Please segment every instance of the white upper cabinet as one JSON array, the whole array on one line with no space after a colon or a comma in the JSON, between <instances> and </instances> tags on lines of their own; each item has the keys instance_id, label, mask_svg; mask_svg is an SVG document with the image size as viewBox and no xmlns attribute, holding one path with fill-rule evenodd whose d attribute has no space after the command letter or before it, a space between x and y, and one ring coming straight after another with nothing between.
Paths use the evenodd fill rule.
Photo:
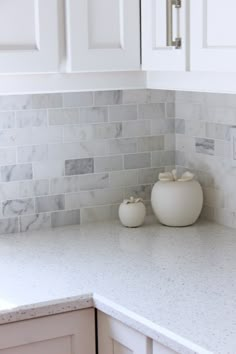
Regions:
<instances>
[{"instance_id":1,"label":"white upper cabinet","mask_svg":"<svg viewBox=\"0 0 236 354\"><path fill-rule=\"evenodd\" d=\"M67 0L67 47L69 59L69 65L68 70L77 72L82 71L105 71L140 70L140 31L139 0Z\"/></svg>"},{"instance_id":2,"label":"white upper cabinet","mask_svg":"<svg viewBox=\"0 0 236 354\"><path fill-rule=\"evenodd\" d=\"M142 0L142 66L144 70L169 71L182 71L186 70L186 0Z\"/></svg>"},{"instance_id":3,"label":"white upper cabinet","mask_svg":"<svg viewBox=\"0 0 236 354\"><path fill-rule=\"evenodd\" d=\"M191 0L190 3L191 45L191 71L215 71L236 72L236 23L235 19L236 9L236 0Z\"/></svg>"},{"instance_id":4,"label":"white upper cabinet","mask_svg":"<svg viewBox=\"0 0 236 354\"><path fill-rule=\"evenodd\" d=\"M59 69L58 64L59 60L58 47L58 4L57 0L0 0L0 73L4 74L11 73L27 73L50 72L57 72Z\"/></svg>"}]
</instances>

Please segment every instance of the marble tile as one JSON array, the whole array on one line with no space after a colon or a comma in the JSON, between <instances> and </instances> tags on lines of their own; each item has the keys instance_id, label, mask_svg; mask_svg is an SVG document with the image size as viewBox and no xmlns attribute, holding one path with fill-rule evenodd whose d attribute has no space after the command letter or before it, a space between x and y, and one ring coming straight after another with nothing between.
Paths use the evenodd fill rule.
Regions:
<instances>
[{"instance_id":1,"label":"marble tile","mask_svg":"<svg viewBox=\"0 0 236 354\"><path fill-rule=\"evenodd\" d=\"M116 139L110 140L108 141L109 147L108 151L111 155L115 154L120 154L133 153L137 152L137 139L133 138L123 138L121 139Z\"/></svg>"},{"instance_id":2,"label":"marble tile","mask_svg":"<svg viewBox=\"0 0 236 354\"><path fill-rule=\"evenodd\" d=\"M0 110L2 111L6 111L11 110L9 111L17 110L21 110L30 109L32 106L31 96L29 95L10 95L8 96L0 96Z\"/></svg>"},{"instance_id":3,"label":"marble tile","mask_svg":"<svg viewBox=\"0 0 236 354\"><path fill-rule=\"evenodd\" d=\"M57 93L53 94L36 94L32 95L32 108L34 109L53 108L61 108L62 106L62 94L60 93Z\"/></svg>"},{"instance_id":4,"label":"marble tile","mask_svg":"<svg viewBox=\"0 0 236 354\"><path fill-rule=\"evenodd\" d=\"M97 172L113 171L122 170L123 168L123 156L119 155L117 156L98 157L95 157L94 160L94 171Z\"/></svg>"},{"instance_id":5,"label":"marble tile","mask_svg":"<svg viewBox=\"0 0 236 354\"><path fill-rule=\"evenodd\" d=\"M215 143L213 139L197 138L195 138L195 142L196 152L209 155L214 155L215 147Z\"/></svg>"},{"instance_id":6,"label":"marble tile","mask_svg":"<svg viewBox=\"0 0 236 354\"><path fill-rule=\"evenodd\" d=\"M49 193L49 181L47 180L35 180L31 181L20 181L18 186L19 190L19 192L18 194L20 198L25 198L37 196L41 196L48 195Z\"/></svg>"},{"instance_id":7,"label":"marble tile","mask_svg":"<svg viewBox=\"0 0 236 354\"><path fill-rule=\"evenodd\" d=\"M17 131L14 129L3 129L5 130L0 130L0 146L6 147L11 146L15 146L16 144L16 135Z\"/></svg>"},{"instance_id":8,"label":"marble tile","mask_svg":"<svg viewBox=\"0 0 236 354\"><path fill-rule=\"evenodd\" d=\"M97 174L87 175L82 175L81 174L79 184L80 182L80 190L83 191L97 189L101 189L108 188L109 184L109 174L107 173L95 173Z\"/></svg>"},{"instance_id":9,"label":"marble tile","mask_svg":"<svg viewBox=\"0 0 236 354\"><path fill-rule=\"evenodd\" d=\"M9 147L7 148L0 148L0 165L5 165L16 164L16 148L14 147Z\"/></svg>"},{"instance_id":10,"label":"marble tile","mask_svg":"<svg viewBox=\"0 0 236 354\"><path fill-rule=\"evenodd\" d=\"M151 134L154 135L161 135L166 134L175 133L175 120L173 119L160 119L156 120L152 120L151 123Z\"/></svg>"},{"instance_id":11,"label":"marble tile","mask_svg":"<svg viewBox=\"0 0 236 354\"><path fill-rule=\"evenodd\" d=\"M141 198L146 201L147 200L149 201L151 198L151 194L152 186L150 185L140 185L138 186L133 186L125 188L125 198L128 198L132 196L136 198Z\"/></svg>"},{"instance_id":12,"label":"marble tile","mask_svg":"<svg viewBox=\"0 0 236 354\"><path fill-rule=\"evenodd\" d=\"M44 161L48 159L48 146L46 145L35 145L33 146L28 146L18 147L17 150L18 163L23 163L39 161Z\"/></svg>"},{"instance_id":13,"label":"marble tile","mask_svg":"<svg viewBox=\"0 0 236 354\"><path fill-rule=\"evenodd\" d=\"M210 123L206 122L206 137L208 138L224 140L230 140L230 126L222 124Z\"/></svg>"},{"instance_id":14,"label":"marble tile","mask_svg":"<svg viewBox=\"0 0 236 354\"><path fill-rule=\"evenodd\" d=\"M20 232L25 232L39 230L47 229L51 227L51 214L49 213L40 213L42 214L37 214L25 216L20 216L19 223L20 221Z\"/></svg>"},{"instance_id":15,"label":"marble tile","mask_svg":"<svg viewBox=\"0 0 236 354\"><path fill-rule=\"evenodd\" d=\"M153 103L149 104L143 104L139 105L139 119L161 119L165 118L165 104L161 103Z\"/></svg>"},{"instance_id":16,"label":"marble tile","mask_svg":"<svg viewBox=\"0 0 236 354\"><path fill-rule=\"evenodd\" d=\"M35 210L34 209L34 200L30 198L26 199L24 199L8 200L3 202L2 204L3 216L7 217L16 216L22 215L33 214Z\"/></svg>"},{"instance_id":17,"label":"marble tile","mask_svg":"<svg viewBox=\"0 0 236 354\"><path fill-rule=\"evenodd\" d=\"M6 112L0 112L0 129L11 129L15 128L15 112L8 111Z\"/></svg>"},{"instance_id":18,"label":"marble tile","mask_svg":"<svg viewBox=\"0 0 236 354\"><path fill-rule=\"evenodd\" d=\"M54 161L49 161L35 162L33 163L34 179L45 179L64 176L65 170L65 163L64 159L63 161L56 160Z\"/></svg>"},{"instance_id":19,"label":"marble tile","mask_svg":"<svg viewBox=\"0 0 236 354\"><path fill-rule=\"evenodd\" d=\"M14 218L8 218L0 219L0 234L8 234L17 233L19 231L19 227L18 218L16 217Z\"/></svg>"},{"instance_id":20,"label":"marble tile","mask_svg":"<svg viewBox=\"0 0 236 354\"><path fill-rule=\"evenodd\" d=\"M65 208L65 196L63 195L56 195L52 196L48 196L38 197L35 199L35 203L36 213L39 213L53 211L64 210Z\"/></svg>"},{"instance_id":21,"label":"marble tile","mask_svg":"<svg viewBox=\"0 0 236 354\"><path fill-rule=\"evenodd\" d=\"M100 206L96 207L84 208L81 211L81 222L82 224L87 223L94 222L111 220L118 219L118 211L119 205L109 205L107 206Z\"/></svg>"},{"instance_id":22,"label":"marble tile","mask_svg":"<svg viewBox=\"0 0 236 354\"><path fill-rule=\"evenodd\" d=\"M109 121L111 122L128 121L133 120L137 120L138 116L138 110L137 105L118 105L116 106L110 106L109 109Z\"/></svg>"},{"instance_id":23,"label":"marble tile","mask_svg":"<svg viewBox=\"0 0 236 354\"><path fill-rule=\"evenodd\" d=\"M81 108L80 111L80 123L103 123L108 121L108 108L106 107L90 107L86 108Z\"/></svg>"},{"instance_id":24,"label":"marble tile","mask_svg":"<svg viewBox=\"0 0 236 354\"><path fill-rule=\"evenodd\" d=\"M150 102L161 103L170 102L174 102L175 100L175 91L165 90L158 90L154 89L156 90L148 90L150 95Z\"/></svg>"},{"instance_id":25,"label":"marble tile","mask_svg":"<svg viewBox=\"0 0 236 354\"><path fill-rule=\"evenodd\" d=\"M33 177L32 165L30 164L22 164L18 165L10 165L1 167L1 173L2 181L5 182L15 181L26 180L31 180Z\"/></svg>"},{"instance_id":26,"label":"marble tile","mask_svg":"<svg viewBox=\"0 0 236 354\"><path fill-rule=\"evenodd\" d=\"M140 169L138 172L138 183L143 185L148 184L152 184L157 182L159 178L158 178L160 173L164 172L164 168L149 168L147 169Z\"/></svg>"},{"instance_id":27,"label":"marble tile","mask_svg":"<svg viewBox=\"0 0 236 354\"><path fill-rule=\"evenodd\" d=\"M136 170L126 170L122 171L118 171L112 172L109 174L110 178L110 187L124 187L128 186L137 185L138 183L138 171Z\"/></svg>"},{"instance_id":28,"label":"marble tile","mask_svg":"<svg viewBox=\"0 0 236 354\"><path fill-rule=\"evenodd\" d=\"M176 115L176 111L175 107L176 109L175 103L167 103L166 106L166 118L174 118Z\"/></svg>"},{"instance_id":29,"label":"marble tile","mask_svg":"<svg viewBox=\"0 0 236 354\"><path fill-rule=\"evenodd\" d=\"M194 104L187 102L177 102L175 105L175 117L177 118L191 120L200 120L204 118L202 106L198 104Z\"/></svg>"},{"instance_id":30,"label":"marble tile","mask_svg":"<svg viewBox=\"0 0 236 354\"><path fill-rule=\"evenodd\" d=\"M83 124L85 125L79 125L75 126L71 125L67 126L64 127L64 140L66 143L69 142L75 142L84 141L93 140L94 136L93 130L93 126L91 125L87 125Z\"/></svg>"},{"instance_id":31,"label":"marble tile","mask_svg":"<svg viewBox=\"0 0 236 354\"><path fill-rule=\"evenodd\" d=\"M72 225L76 225L80 224L80 210L73 210L69 211L55 212L51 214L52 222L52 227L58 227Z\"/></svg>"},{"instance_id":32,"label":"marble tile","mask_svg":"<svg viewBox=\"0 0 236 354\"><path fill-rule=\"evenodd\" d=\"M178 134L185 134L185 120L181 119L176 119L175 122L175 133Z\"/></svg>"},{"instance_id":33,"label":"marble tile","mask_svg":"<svg viewBox=\"0 0 236 354\"><path fill-rule=\"evenodd\" d=\"M185 166L185 153L181 151L176 151L175 154L175 163L176 165Z\"/></svg>"},{"instance_id":34,"label":"marble tile","mask_svg":"<svg viewBox=\"0 0 236 354\"><path fill-rule=\"evenodd\" d=\"M120 123L110 123L106 124L99 124L93 125L93 138L96 139L107 139L118 138L122 137L122 124Z\"/></svg>"},{"instance_id":35,"label":"marble tile","mask_svg":"<svg viewBox=\"0 0 236 354\"><path fill-rule=\"evenodd\" d=\"M173 166L175 165L175 151L154 151L156 152L152 152L152 157L151 161L152 167L156 167Z\"/></svg>"},{"instance_id":36,"label":"marble tile","mask_svg":"<svg viewBox=\"0 0 236 354\"><path fill-rule=\"evenodd\" d=\"M174 151L176 148L176 135L174 134L165 134L164 137L164 150L169 151Z\"/></svg>"},{"instance_id":37,"label":"marble tile","mask_svg":"<svg viewBox=\"0 0 236 354\"><path fill-rule=\"evenodd\" d=\"M83 92L75 93L71 92L73 93L64 93L63 96L63 103L64 107L73 107L92 106L93 104L93 93L91 92Z\"/></svg>"},{"instance_id":38,"label":"marble tile","mask_svg":"<svg viewBox=\"0 0 236 354\"><path fill-rule=\"evenodd\" d=\"M79 196L80 204L81 208L99 205L118 204L122 202L124 198L123 188L119 189L112 189L96 190L84 192L81 192Z\"/></svg>"},{"instance_id":39,"label":"marble tile","mask_svg":"<svg viewBox=\"0 0 236 354\"><path fill-rule=\"evenodd\" d=\"M69 193L78 192L80 189L80 177L78 176L70 176L72 177L55 178L51 179L50 182L50 193L53 194Z\"/></svg>"},{"instance_id":40,"label":"marble tile","mask_svg":"<svg viewBox=\"0 0 236 354\"><path fill-rule=\"evenodd\" d=\"M17 111L16 114L16 127L19 128L38 127L46 127L47 125L47 111L45 110L29 110L25 111Z\"/></svg>"},{"instance_id":41,"label":"marble tile","mask_svg":"<svg viewBox=\"0 0 236 354\"><path fill-rule=\"evenodd\" d=\"M65 160L65 174L66 176L77 175L93 173L94 171L94 159L92 158L87 158L83 159Z\"/></svg>"},{"instance_id":42,"label":"marble tile","mask_svg":"<svg viewBox=\"0 0 236 354\"><path fill-rule=\"evenodd\" d=\"M103 106L108 105L121 104L122 102L123 92L121 91L116 90L112 91L105 91L95 92L94 95L94 102L96 106Z\"/></svg>"},{"instance_id":43,"label":"marble tile","mask_svg":"<svg viewBox=\"0 0 236 354\"><path fill-rule=\"evenodd\" d=\"M18 190L18 182L9 182L7 183L0 183L0 199L1 201L6 200L18 198L19 195Z\"/></svg>"},{"instance_id":44,"label":"marble tile","mask_svg":"<svg viewBox=\"0 0 236 354\"><path fill-rule=\"evenodd\" d=\"M137 121L132 121L122 122L122 136L125 137L138 137L147 136L151 134L151 125L149 120L141 120Z\"/></svg>"},{"instance_id":45,"label":"marble tile","mask_svg":"<svg viewBox=\"0 0 236 354\"><path fill-rule=\"evenodd\" d=\"M124 90L123 93L123 103L127 104L140 103L146 103L150 102L150 97L151 95L150 90L142 89L132 89L128 90Z\"/></svg>"},{"instance_id":46,"label":"marble tile","mask_svg":"<svg viewBox=\"0 0 236 354\"><path fill-rule=\"evenodd\" d=\"M64 125L79 124L80 122L80 113L78 108L67 108L63 109L49 109L48 112L48 119L49 125L54 126L60 125Z\"/></svg>"},{"instance_id":47,"label":"marble tile","mask_svg":"<svg viewBox=\"0 0 236 354\"><path fill-rule=\"evenodd\" d=\"M125 155L124 158L124 168L127 169L135 169L142 168L151 167L151 154L149 153L136 153L138 154L133 154Z\"/></svg>"},{"instance_id":48,"label":"marble tile","mask_svg":"<svg viewBox=\"0 0 236 354\"><path fill-rule=\"evenodd\" d=\"M204 137L205 136L206 128L206 123L203 121L186 120L185 123L185 135L193 137L193 136L198 137L196 136L200 136Z\"/></svg>"},{"instance_id":49,"label":"marble tile","mask_svg":"<svg viewBox=\"0 0 236 354\"><path fill-rule=\"evenodd\" d=\"M164 150L164 136L149 136L151 137L146 137L138 138L138 152L147 152L151 151Z\"/></svg>"}]
</instances>

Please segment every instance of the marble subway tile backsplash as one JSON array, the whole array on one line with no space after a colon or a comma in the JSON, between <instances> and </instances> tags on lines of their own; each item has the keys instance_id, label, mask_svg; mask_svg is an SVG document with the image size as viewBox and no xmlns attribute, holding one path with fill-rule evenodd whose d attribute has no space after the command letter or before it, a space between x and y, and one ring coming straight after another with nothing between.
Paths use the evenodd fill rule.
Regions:
<instances>
[{"instance_id":1,"label":"marble subway tile backsplash","mask_svg":"<svg viewBox=\"0 0 236 354\"><path fill-rule=\"evenodd\" d=\"M123 91L114 91L4 96L0 96L0 233L13 233L116 218L119 204L123 198L133 195L142 197L149 206L151 189L160 172L173 166L175 162L175 127L174 114L175 93L171 91L145 90L131 90ZM209 139L214 139L215 129L209 126Z\"/></svg>"},{"instance_id":2,"label":"marble subway tile backsplash","mask_svg":"<svg viewBox=\"0 0 236 354\"><path fill-rule=\"evenodd\" d=\"M236 191L235 187L236 177L236 169L232 166L230 150L230 127L236 125L236 95L232 94L221 94L189 92L175 92L175 131L176 153L175 162L178 168L181 172L187 169L192 170L203 187L204 195L204 205L203 216L218 223L228 226L236 228Z\"/></svg>"}]
</instances>

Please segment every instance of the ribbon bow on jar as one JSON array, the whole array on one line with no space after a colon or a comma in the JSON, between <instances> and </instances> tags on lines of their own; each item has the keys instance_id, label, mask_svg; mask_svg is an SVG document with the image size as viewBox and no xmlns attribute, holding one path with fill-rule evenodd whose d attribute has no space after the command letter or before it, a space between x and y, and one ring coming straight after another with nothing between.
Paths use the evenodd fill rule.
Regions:
<instances>
[{"instance_id":1,"label":"ribbon bow on jar","mask_svg":"<svg viewBox=\"0 0 236 354\"><path fill-rule=\"evenodd\" d=\"M159 179L161 182L172 181L185 182L192 181L194 178L194 174L188 171L186 171L179 179L177 176L177 171L175 169L171 171L173 172L169 172L161 173L159 175Z\"/></svg>"}]
</instances>

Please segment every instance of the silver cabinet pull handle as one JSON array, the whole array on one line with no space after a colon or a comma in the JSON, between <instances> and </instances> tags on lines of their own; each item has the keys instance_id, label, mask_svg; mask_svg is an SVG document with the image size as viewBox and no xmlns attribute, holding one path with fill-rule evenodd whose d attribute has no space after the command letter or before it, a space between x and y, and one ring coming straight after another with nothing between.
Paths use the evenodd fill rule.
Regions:
<instances>
[{"instance_id":1,"label":"silver cabinet pull handle","mask_svg":"<svg viewBox=\"0 0 236 354\"><path fill-rule=\"evenodd\" d=\"M166 0L167 8L167 46L170 47L175 47L176 49L180 49L182 45L182 41L180 37L175 37L177 38L173 39L173 8L174 6L176 10L177 9L181 8L181 0Z\"/></svg>"}]
</instances>

